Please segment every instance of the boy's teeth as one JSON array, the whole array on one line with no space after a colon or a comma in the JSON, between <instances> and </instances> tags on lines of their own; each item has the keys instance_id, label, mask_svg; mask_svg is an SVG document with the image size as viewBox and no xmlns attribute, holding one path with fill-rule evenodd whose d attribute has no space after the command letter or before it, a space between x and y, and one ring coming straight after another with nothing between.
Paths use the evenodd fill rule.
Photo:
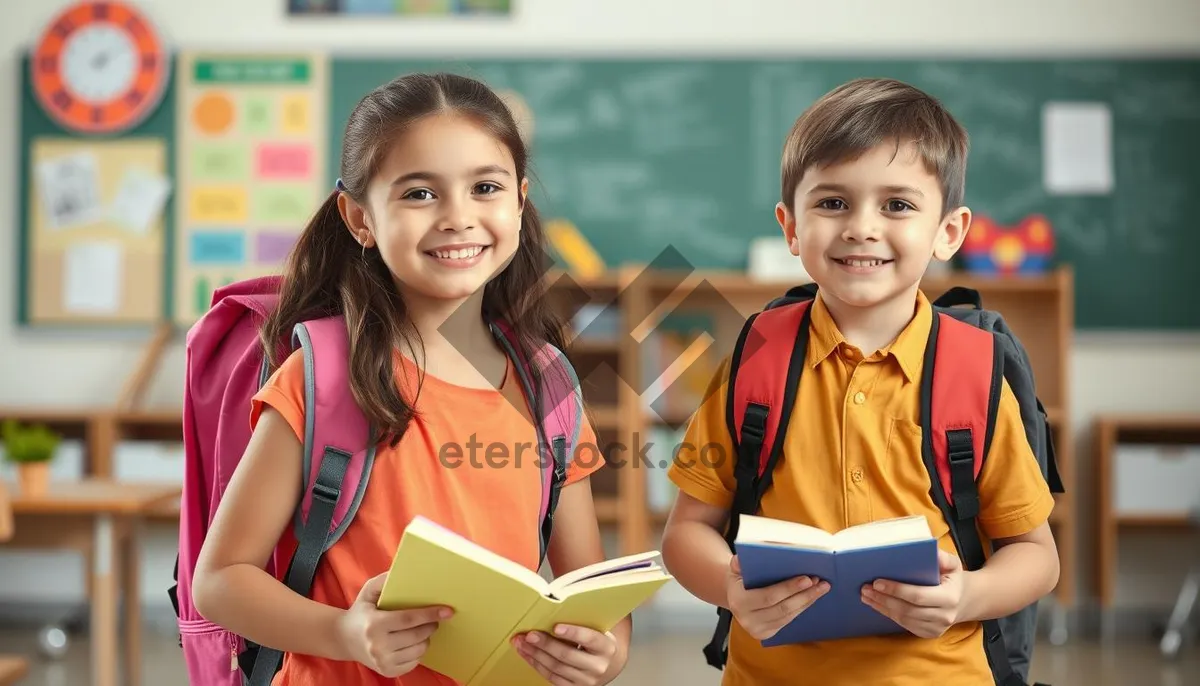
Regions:
<instances>
[{"instance_id":1,"label":"boy's teeth","mask_svg":"<svg viewBox=\"0 0 1200 686\"><path fill-rule=\"evenodd\" d=\"M851 266L860 267L872 267L881 265L884 260L843 260L843 262Z\"/></svg>"}]
</instances>

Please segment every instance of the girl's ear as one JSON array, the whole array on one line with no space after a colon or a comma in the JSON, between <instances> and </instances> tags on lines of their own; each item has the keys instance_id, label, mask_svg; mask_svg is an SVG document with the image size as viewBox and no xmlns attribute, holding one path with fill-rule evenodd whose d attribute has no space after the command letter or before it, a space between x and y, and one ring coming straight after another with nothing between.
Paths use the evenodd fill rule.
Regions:
<instances>
[{"instance_id":1,"label":"girl's ear","mask_svg":"<svg viewBox=\"0 0 1200 686\"><path fill-rule=\"evenodd\" d=\"M347 228L356 242L367 248L373 247L373 234L370 215L367 211L345 192L339 192L337 201L339 212Z\"/></svg>"},{"instance_id":2,"label":"girl's ear","mask_svg":"<svg viewBox=\"0 0 1200 686\"><path fill-rule=\"evenodd\" d=\"M523 178L520 185L519 197L518 216L520 216L524 209L527 198L528 188L528 178Z\"/></svg>"}]
</instances>

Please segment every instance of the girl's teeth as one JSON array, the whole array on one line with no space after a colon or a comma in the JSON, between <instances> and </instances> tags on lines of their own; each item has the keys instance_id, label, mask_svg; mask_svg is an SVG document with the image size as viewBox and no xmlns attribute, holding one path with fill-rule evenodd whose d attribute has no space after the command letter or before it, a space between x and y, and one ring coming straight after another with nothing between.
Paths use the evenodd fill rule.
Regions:
<instances>
[{"instance_id":1,"label":"girl's teeth","mask_svg":"<svg viewBox=\"0 0 1200 686\"><path fill-rule=\"evenodd\" d=\"M482 249L480 246L466 249L458 249L447 251L439 251L435 252L436 256L442 259L467 259L478 255Z\"/></svg>"}]
</instances>

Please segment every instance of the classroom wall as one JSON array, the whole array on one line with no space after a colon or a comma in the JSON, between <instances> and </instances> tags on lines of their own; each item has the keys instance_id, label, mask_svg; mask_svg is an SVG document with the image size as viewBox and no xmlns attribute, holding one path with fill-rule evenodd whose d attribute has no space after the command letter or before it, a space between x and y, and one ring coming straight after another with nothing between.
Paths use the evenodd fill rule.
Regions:
<instances>
[{"instance_id":1,"label":"classroom wall","mask_svg":"<svg viewBox=\"0 0 1200 686\"><path fill-rule=\"evenodd\" d=\"M1199 53L1200 49L1200 4L1194 0L1057 0L1053 2L962 3L955 0L910 0L901 11L885 10L876 0L844 0L837 4L804 0L517 0L520 15L512 22L289 20L283 16L284 0L143 0L139 2L172 42L190 47L254 48L325 48L345 52L403 52L531 54L680 54L751 53L755 54L1050 55ZM1194 410L1200 406L1200 338L1129 334L1079 338L1071 362L1073 426L1077 432L1082 521L1081 580L1087 588L1091 553L1087 513L1093 512L1086 426L1096 411ZM79 405L110 403L134 366L142 339L114 334L104 337L15 332L15 231L0 231L0 404ZM78 561L68 554L0 554L0 602L82 600ZM0 95L0 122L16 122L17 50L68 0L43 0L39 2L4 2L0 14ZM1172 599L1182 564L1167 562L1162 545L1123 548L1118 603L1129 605L1162 605ZM168 525L155 529L143 572L145 602L165 606L173 558L174 530ZM14 218L17 167L15 127L9 125L0 138L0 206ZM163 370L147 401L178 406L184 356L177 346L164 359ZM118 457L118 464L136 465L139 458L130 447ZM43 565L51 561L63 563L55 572Z\"/></svg>"}]
</instances>

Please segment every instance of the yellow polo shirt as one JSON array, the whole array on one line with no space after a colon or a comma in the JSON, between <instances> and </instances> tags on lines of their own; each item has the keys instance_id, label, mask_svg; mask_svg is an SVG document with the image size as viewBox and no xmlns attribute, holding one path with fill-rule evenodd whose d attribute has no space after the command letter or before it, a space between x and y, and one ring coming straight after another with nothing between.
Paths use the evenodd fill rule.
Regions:
<instances>
[{"instance_id":1,"label":"yellow polo shirt","mask_svg":"<svg viewBox=\"0 0 1200 686\"><path fill-rule=\"evenodd\" d=\"M929 494L931 480L922 460L919 391L924 351L933 316L929 300L919 293L913 319L890 346L866 357L842 337L820 296L813 302L809 345L799 391L780 460L762 503L763 516L800 522L831 531L887 517L925 514L942 549L957 554L947 523ZM934 640L903 634L764 648L734 621L731 629L728 660L722 682L725 686L887 684L892 686L989 685L993 682L982 645L982 627L977 621L956 625ZM978 482L981 510L977 521L986 540L1025 534L1046 522L1054 502L1025 437L1015 396L1006 382L1002 389L994 437ZM720 508L731 507L735 487L732 459L713 460L711 446L704 459L695 451L679 453L668 475L684 493ZM683 446L723 445L725 456L734 454L725 421L728 358L717 370L705 402L692 419Z\"/></svg>"}]
</instances>

